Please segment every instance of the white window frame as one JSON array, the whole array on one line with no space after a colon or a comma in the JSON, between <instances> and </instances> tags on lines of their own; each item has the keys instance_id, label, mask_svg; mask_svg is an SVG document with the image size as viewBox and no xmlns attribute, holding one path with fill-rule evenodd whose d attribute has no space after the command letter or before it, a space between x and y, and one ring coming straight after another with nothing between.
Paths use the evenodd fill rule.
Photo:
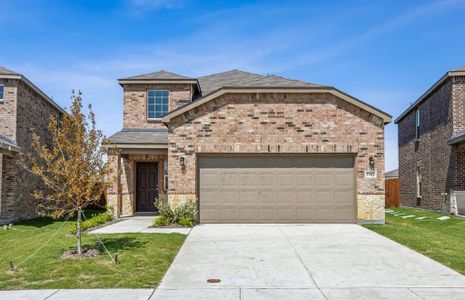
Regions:
<instances>
[{"instance_id":1,"label":"white window frame","mask_svg":"<svg viewBox=\"0 0 465 300\"><path fill-rule=\"evenodd\" d=\"M163 178L163 187L166 192L168 189L168 161L166 160L164 161Z\"/></svg>"},{"instance_id":2,"label":"white window frame","mask_svg":"<svg viewBox=\"0 0 465 300\"><path fill-rule=\"evenodd\" d=\"M149 89L151 90L147 90L146 97L147 97L146 102L146 112L147 120L161 120L161 117L149 117L149 94L150 92L163 91L161 92L165 91L168 93L167 100L167 109L166 113L168 113L170 110L170 90L166 89Z\"/></svg>"},{"instance_id":3,"label":"white window frame","mask_svg":"<svg viewBox=\"0 0 465 300\"><path fill-rule=\"evenodd\" d=\"M421 123L420 115L420 111L418 108L415 112L415 134L416 140L419 140L420 138L421 133L420 130L420 121Z\"/></svg>"},{"instance_id":4,"label":"white window frame","mask_svg":"<svg viewBox=\"0 0 465 300\"><path fill-rule=\"evenodd\" d=\"M421 171L420 167L417 167L416 172L416 182L417 194L417 198L421 198L422 196L422 184Z\"/></svg>"},{"instance_id":5,"label":"white window frame","mask_svg":"<svg viewBox=\"0 0 465 300\"><path fill-rule=\"evenodd\" d=\"M5 96L5 89L4 84L0 84L0 86L2 90L1 96L0 98L0 102L4 102Z\"/></svg>"}]
</instances>

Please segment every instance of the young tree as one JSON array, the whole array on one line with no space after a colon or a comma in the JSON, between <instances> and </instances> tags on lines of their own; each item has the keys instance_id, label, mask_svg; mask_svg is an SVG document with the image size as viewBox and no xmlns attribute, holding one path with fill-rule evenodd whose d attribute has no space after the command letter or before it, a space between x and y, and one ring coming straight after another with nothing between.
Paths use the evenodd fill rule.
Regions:
<instances>
[{"instance_id":1,"label":"young tree","mask_svg":"<svg viewBox=\"0 0 465 300\"><path fill-rule=\"evenodd\" d=\"M44 188L38 188L33 192L33 196L38 202L38 209L42 214L46 214L56 219L65 216L70 216L77 212L77 253L82 255L81 238L81 221L83 209L97 202L108 185L107 177L109 173L108 164L104 158L105 152L102 146L105 139L102 131L96 129L95 116L89 104L89 112L86 117L82 111L82 103L81 92L75 93L73 90L71 110L69 114L64 114L61 120L57 120L54 116L50 117L48 126L51 136L51 141L47 143L41 140L37 134L33 133L32 150L23 163L43 184Z\"/></svg>"}]
</instances>

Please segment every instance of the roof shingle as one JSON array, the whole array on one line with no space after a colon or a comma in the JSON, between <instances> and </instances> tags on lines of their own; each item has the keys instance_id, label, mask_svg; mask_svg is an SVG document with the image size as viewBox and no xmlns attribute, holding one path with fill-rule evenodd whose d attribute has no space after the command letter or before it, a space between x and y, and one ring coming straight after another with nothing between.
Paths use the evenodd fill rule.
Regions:
<instances>
[{"instance_id":1,"label":"roof shingle","mask_svg":"<svg viewBox=\"0 0 465 300\"><path fill-rule=\"evenodd\" d=\"M163 70L155 72L149 73L133 76L120 79L118 80L194 80L194 78L192 78L166 71Z\"/></svg>"},{"instance_id":2,"label":"roof shingle","mask_svg":"<svg viewBox=\"0 0 465 300\"><path fill-rule=\"evenodd\" d=\"M168 140L168 132L167 128L123 128L122 130L116 133L109 137L109 142L112 144L167 144Z\"/></svg>"}]
</instances>

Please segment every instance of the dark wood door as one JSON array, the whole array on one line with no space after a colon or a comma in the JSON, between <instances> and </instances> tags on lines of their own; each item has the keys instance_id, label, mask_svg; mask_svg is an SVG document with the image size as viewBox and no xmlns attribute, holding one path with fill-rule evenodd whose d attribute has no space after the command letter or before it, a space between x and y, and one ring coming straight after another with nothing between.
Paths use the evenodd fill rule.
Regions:
<instances>
[{"instance_id":1,"label":"dark wood door","mask_svg":"<svg viewBox=\"0 0 465 300\"><path fill-rule=\"evenodd\" d=\"M386 179L385 182L385 208L400 207L400 183L399 179Z\"/></svg>"},{"instance_id":2,"label":"dark wood door","mask_svg":"<svg viewBox=\"0 0 465 300\"><path fill-rule=\"evenodd\" d=\"M154 207L155 200L158 196L158 163L154 162L137 162L137 179L136 183L137 187L136 204L136 212L155 212L156 210L155 205Z\"/></svg>"}]
</instances>

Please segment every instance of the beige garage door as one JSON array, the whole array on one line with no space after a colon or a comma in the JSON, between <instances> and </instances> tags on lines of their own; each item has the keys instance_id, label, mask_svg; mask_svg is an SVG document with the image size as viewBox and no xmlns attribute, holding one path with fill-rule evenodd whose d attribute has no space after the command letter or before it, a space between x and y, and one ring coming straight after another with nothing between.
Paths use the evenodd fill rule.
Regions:
<instances>
[{"instance_id":1,"label":"beige garage door","mask_svg":"<svg viewBox=\"0 0 465 300\"><path fill-rule=\"evenodd\" d=\"M212 155L210 156L200 156L198 162L198 184L200 204L199 214L201 223L353 223L355 219L354 156L296 155L284 155L226 156Z\"/></svg>"}]
</instances>

